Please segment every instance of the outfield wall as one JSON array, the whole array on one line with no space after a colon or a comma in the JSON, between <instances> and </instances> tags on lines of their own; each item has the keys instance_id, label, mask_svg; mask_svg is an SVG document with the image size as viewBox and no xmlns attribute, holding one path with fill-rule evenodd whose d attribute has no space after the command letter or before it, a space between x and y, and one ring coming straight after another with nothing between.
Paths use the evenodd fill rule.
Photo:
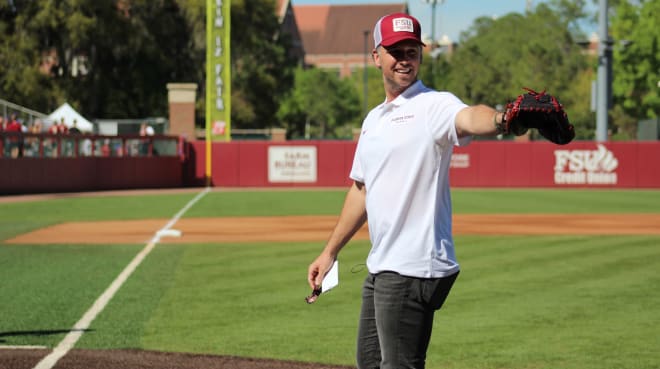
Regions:
<instances>
[{"instance_id":1,"label":"outfield wall","mask_svg":"<svg viewBox=\"0 0 660 369\"><path fill-rule=\"evenodd\" d=\"M557 146L547 142L475 141L469 146L456 149L451 162L450 179L453 187L629 188L660 188L660 142L614 142L610 143L574 142L565 146ZM32 193L87 191L145 188L170 188L205 185L205 141L186 143L175 137L162 137L170 143L160 148L159 155L131 156L130 150L110 157L96 156L96 150L87 156L76 152L70 153L60 152L57 157L45 157L44 147L34 151L34 157L0 157L0 195ZM356 145L354 141L295 141L281 142L259 141L235 141L227 143L212 143L212 185L218 187L342 187L350 185L349 174ZM134 138L121 136L119 147L125 148Z\"/></svg>"},{"instance_id":2,"label":"outfield wall","mask_svg":"<svg viewBox=\"0 0 660 369\"><path fill-rule=\"evenodd\" d=\"M156 135L152 136L126 135L117 136L93 135L60 135L0 132L0 195L38 193L74 192L147 188L175 188L184 186L184 179L192 176L186 174L190 169L184 161L186 155L185 151L189 146L177 136Z\"/></svg>"},{"instance_id":3,"label":"outfield wall","mask_svg":"<svg viewBox=\"0 0 660 369\"><path fill-rule=\"evenodd\" d=\"M476 141L465 147L456 149L452 158L450 177L452 185L456 187L470 187L619 188L660 188L660 142L616 142L600 143L588 141L574 142L565 146L559 146L546 142ZM351 141L292 141L279 143L259 141L236 141L227 143L212 143L212 186L229 187L309 187L346 186L350 184L348 177L356 144ZM205 141L198 141L191 144L194 177L188 181L192 184L203 184L205 176Z\"/></svg>"},{"instance_id":4,"label":"outfield wall","mask_svg":"<svg viewBox=\"0 0 660 369\"><path fill-rule=\"evenodd\" d=\"M0 191L0 195L17 194L44 193L75 192L148 188L175 188L182 187L182 165L178 157L136 158L123 157L119 158L93 158L68 158L46 159L23 158L15 159L0 159Z\"/></svg>"}]
</instances>

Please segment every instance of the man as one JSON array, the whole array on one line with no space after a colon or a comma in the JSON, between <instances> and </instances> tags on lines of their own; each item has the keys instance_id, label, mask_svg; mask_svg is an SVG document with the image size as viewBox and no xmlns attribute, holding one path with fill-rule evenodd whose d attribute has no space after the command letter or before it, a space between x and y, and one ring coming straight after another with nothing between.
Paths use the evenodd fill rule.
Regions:
<instances>
[{"instance_id":1,"label":"man","mask_svg":"<svg viewBox=\"0 0 660 369\"><path fill-rule=\"evenodd\" d=\"M425 87L417 78L422 58L421 26L411 15L396 13L381 18L375 25L373 59L376 66L381 69L386 99L384 103L374 108L364 120L350 175L354 182L348 191L337 223L321 253L308 267L308 282L313 289L318 289L341 249L367 220L372 246L367 259L368 275L364 283L357 346L358 368L424 368L427 348L430 340L434 314L443 304L459 272L452 236L452 218L448 172L453 146L467 145L472 135L496 135L502 122L502 113L484 105L468 106L451 93L434 91Z\"/></svg>"},{"instance_id":2,"label":"man","mask_svg":"<svg viewBox=\"0 0 660 369\"><path fill-rule=\"evenodd\" d=\"M57 133L60 134L68 134L69 132L69 130L66 124L65 123L65 118L61 116L61 120L57 124Z\"/></svg>"},{"instance_id":3,"label":"man","mask_svg":"<svg viewBox=\"0 0 660 369\"><path fill-rule=\"evenodd\" d=\"M69 130L68 128L68 133L73 135L82 134L82 133L78 127L77 126L77 119L73 119L72 127Z\"/></svg>"},{"instance_id":4,"label":"man","mask_svg":"<svg viewBox=\"0 0 660 369\"><path fill-rule=\"evenodd\" d=\"M23 132L23 126L18 120L16 113L12 113L8 122L5 128L5 132L12 133L15 133L7 138L9 155L12 159L21 156L22 147L23 143L23 139L22 135L17 134Z\"/></svg>"},{"instance_id":5,"label":"man","mask_svg":"<svg viewBox=\"0 0 660 369\"><path fill-rule=\"evenodd\" d=\"M5 128L6 133L7 132L14 132L18 133L22 132L23 128L22 124L18 121L17 115L14 113L12 113L10 118Z\"/></svg>"}]
</instances>

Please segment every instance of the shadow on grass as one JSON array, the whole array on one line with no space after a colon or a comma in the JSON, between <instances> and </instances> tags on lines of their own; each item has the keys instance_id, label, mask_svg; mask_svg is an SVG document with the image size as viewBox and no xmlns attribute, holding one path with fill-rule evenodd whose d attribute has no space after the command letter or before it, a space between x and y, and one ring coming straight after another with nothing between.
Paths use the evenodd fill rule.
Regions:
<instances>
[{"instance_id":1,"label":"shadow on grass","mask_svg":"<svg viewBox=\"0 0 660 369\"><path fill-rule=\"evenodd\" d=\"M0 343L4 343L7 341L2 338L5 337L31 336L45 336L62 334L66 334L72 332L90 332L94 330L88 329L55 329L53 330L42 330L20 331L14 331L0 332Z\"/></svg>"}]
</instances>

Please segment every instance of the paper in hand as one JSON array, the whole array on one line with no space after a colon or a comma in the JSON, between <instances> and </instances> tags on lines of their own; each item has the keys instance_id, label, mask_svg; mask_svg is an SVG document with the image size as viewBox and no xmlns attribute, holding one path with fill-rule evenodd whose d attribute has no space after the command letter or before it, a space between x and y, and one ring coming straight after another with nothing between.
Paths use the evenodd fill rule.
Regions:
<instances>
[{"instance_id":1,"label":"paper in hand","mask_svg":"<svg viewBox=\"0 0 660 369\"><path fill-rule=\"evenodd\" d=\"M309 304L315 302L319 295L330 290L338 285L338 262L339 261L335 260L331 268L323 279L321 287L313 290L311 295L305 298L305 301Z\"/></svg>"},{"instance_id":2,"label":"paper in hand","mask_svg":"<svg viewBox=\"0 0 660 369\"><path fill-rule=\"evenodd\" d=\"M323 279L321 287L321 292L323 293L328 291L338 285L338 262L339 261L335 260L331 268Z\"/></svg>"}]
</instances>

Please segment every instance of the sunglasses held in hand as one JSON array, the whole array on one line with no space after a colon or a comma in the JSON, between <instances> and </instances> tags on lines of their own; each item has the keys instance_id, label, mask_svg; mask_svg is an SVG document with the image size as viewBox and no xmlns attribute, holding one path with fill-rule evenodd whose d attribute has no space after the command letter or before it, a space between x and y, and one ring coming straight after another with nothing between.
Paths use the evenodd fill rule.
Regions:
<instances>
[{"instance_id":1,"label":"sunglasses held in hand","mask_svg":"<svg viewBox=\"0 0 660 369\"><path fill-rule=\"evenodd\" d=\"M318 287L312 291L311 295L306 297L305 300L308 304L311 304L315 302L320 295L322 291L321 287Z\"/></svg>"}]
</instances>

